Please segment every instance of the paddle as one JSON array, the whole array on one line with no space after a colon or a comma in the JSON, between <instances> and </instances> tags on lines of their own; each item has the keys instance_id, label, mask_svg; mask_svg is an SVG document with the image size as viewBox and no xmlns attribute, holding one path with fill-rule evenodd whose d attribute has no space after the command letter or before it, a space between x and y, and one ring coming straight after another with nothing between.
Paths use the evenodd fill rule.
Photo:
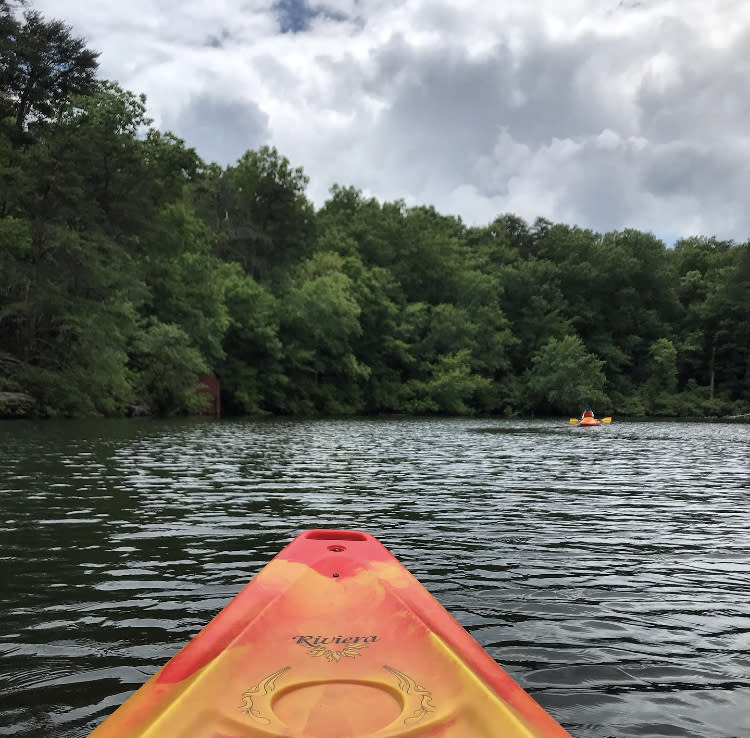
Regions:
<instances>
[{"instance_id":1,"label":"paddle","mask_svg":"<svg viewBox=\"0 0 750 738\"><path fill-rule=\"evenodd\" d=\"M576 418L570 418L569 423L572 424L576 424L580 421Z\"/></svg>"},{"instance_id":2,"label":"paddle","mask_svg":"<svg viewBox=\"0 0 750 738\"><path fill-rule=\"evenodd\" d=\"M606 417L600 419L602 423L611 423L612 421L612 417Z\"/></svg>"}]
</instances>

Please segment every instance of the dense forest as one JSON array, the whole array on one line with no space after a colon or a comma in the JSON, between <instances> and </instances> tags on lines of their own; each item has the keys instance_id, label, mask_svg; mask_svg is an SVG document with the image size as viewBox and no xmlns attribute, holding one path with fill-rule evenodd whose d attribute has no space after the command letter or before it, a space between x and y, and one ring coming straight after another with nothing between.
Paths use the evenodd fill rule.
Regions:
<instances>
[{"instance_id":1,"label":"dense forest","mask_svg":"<svg viewBox=\"0 0 750 738\"><path fill-rule=\"evenodd\" d=\"M334 186L320 209L306 197L306 174L273 148L248 151L227 168L205 162L178 137L150 126L145 98L97 77L98 57L69 26L0 1L0 417L190 413L201 409L200 376L219 377L225 413L316 413L577 414L588 404L601 414L683 416L739 415L750 412L750 245L704 237L685 238L670 248L651 234L633 230L602 233L540 219L532 224L506 213L484 227L471 227L430 207L378 201L349 186Z\"/></svg>"}]
</instances>

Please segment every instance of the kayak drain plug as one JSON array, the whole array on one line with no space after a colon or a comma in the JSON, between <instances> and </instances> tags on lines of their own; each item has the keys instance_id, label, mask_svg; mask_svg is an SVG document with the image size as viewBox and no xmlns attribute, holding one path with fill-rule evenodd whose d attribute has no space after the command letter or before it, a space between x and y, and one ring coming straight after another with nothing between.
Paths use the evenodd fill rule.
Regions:
<instances>
[{"instance_id":1,"label":"kayak drain plug","mask_svg":"<svg viewBox=\"0 0 750 738\"><path fill-rule=\"evenodd\" d=\"M333 577L335 578L337 578L341 575L338 573L333 573Z\"/></svg>"}]
</instances>

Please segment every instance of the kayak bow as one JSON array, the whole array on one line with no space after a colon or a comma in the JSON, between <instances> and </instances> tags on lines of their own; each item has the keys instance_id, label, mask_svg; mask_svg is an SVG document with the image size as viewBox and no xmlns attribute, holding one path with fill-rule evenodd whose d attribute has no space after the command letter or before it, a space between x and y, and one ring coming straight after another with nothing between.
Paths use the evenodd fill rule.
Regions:
<instances>
[{"instance_id":1,"label":"kayak bow","mask_svg":"<svg viewBox=\"0 0 750 738\"><path fill-rule=\"evenodd\" d=\"M480 646L374 536L362 532L341 530L310 530L294 539L185 647L91 734L91 738L353 738L499 738L570 738L569 734L536 703Z\"/></svg>"}]
</instances>

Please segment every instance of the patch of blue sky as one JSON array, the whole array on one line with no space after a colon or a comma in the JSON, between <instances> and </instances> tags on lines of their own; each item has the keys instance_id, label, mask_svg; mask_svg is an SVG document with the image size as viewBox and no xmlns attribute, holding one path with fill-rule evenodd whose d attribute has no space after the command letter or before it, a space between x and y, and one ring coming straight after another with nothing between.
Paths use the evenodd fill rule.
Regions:
<instances>
[{"instance_id":1,"label":"patch of blue sky","mask_svg":"<svg viewBox=\"0 0 750 738\"><path fill-rule=\"evenodd\" d=\"M208 46L214 48L223 48L224 44L231 36L230 32L226 29L223 29L220 35L213 35L208 37L204 42L204 46Z\"/></svg>"},{"instance_id":2,"label":"patch of blue sky","mask_svg":"<svg viewBox=\"0 0 750 738\"><path fill-rule=\"evenodd\" d=\"M321 7L312 8L307 0L277 0L273 7L279 22L281 33L295 33L307 31L312 20L320 15L337 20L345 20L344 16Z\"/></svg>"}]
</instances>

